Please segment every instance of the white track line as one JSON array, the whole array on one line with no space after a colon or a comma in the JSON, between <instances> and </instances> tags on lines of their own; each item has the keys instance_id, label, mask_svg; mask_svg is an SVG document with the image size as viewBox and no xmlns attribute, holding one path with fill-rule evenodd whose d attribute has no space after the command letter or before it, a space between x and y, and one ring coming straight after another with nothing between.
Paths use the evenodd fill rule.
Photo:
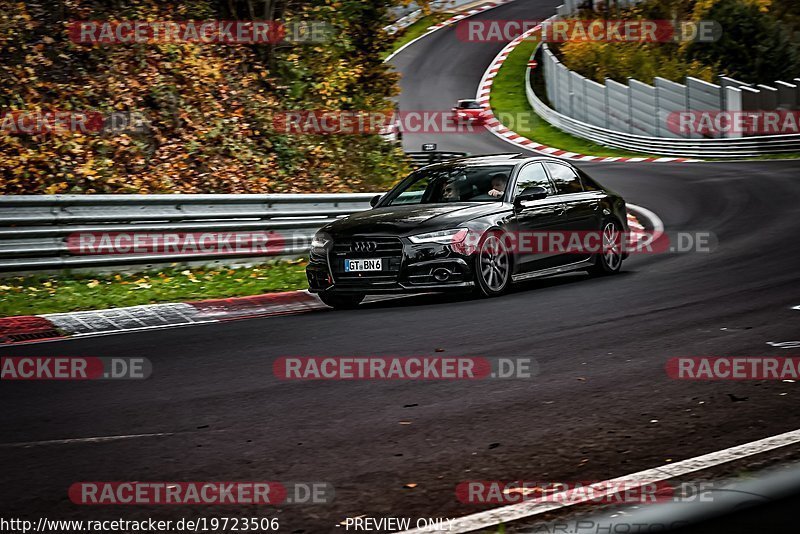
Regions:
<instances>
[{"instance_id":1,"label":"white track line","mask_svg":"<svg viewBox=\"0 0 800 534\"><path fill-rule=\"evenodd\" d=\"M397 55L408 47L425 37L445 27L446 26L442 26L429 31L419 36L405 44L398 49L391 53L384 61L384 63L388 63Z\"/></svg>"},{"instance_id":2,"label":"white track line","mask_svg":"<svg viewBox=\"0 0 800 534\"><path fill-rule=\"evenodd\" d=\"M635 482L650 483L659 482L773 450L782 447L800 443L800 429L696 457L623 476L605 482L611 487L615 484ZM552 502L542 502L530 501L506 506L458 518L453 520L449 532L454 534L474 531L521 519L535 516L550 511L567 507L587 501L598 496L588 496L584 499L578 499L567 492L563 492L564 499L559 499L559 494L553 495ZM424 529L403 530L403 534L421 534L428 531ZM607 493L615 493L612 489Z\"/></svg>"},{"instance_id":3,"label":"white track line","mask_svg":"<svg viewBox=\"0 0 800 534\"><path fill-rule=\"evenodd\" d=\"M0 448L24 448L36 446L57 445L83 443L99 443L141 438L172 436L176 433L151 433L147 434L141 434L121 435L63 439L27 442L7 443L0 443Z\"/></svg>"}]
</instances>

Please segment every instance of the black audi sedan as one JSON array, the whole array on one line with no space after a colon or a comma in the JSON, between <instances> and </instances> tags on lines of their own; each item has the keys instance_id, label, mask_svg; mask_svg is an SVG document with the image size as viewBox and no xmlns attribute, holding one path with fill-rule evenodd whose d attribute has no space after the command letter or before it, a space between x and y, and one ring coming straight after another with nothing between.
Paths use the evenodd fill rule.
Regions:
<instances>
[{"instance_id":1,"label":"black audi sedan","mask_svg":"<svg viewBox=\"0 0 800 534\"><path fill-rule=\"evenodd\" d=\"M335 308L354 308L369 294L469 290L488 297L499 295L506 291L512 282L573 271L584 270L594 274L612 274L618 272L626 255L619 236L628 232L625 201L619 195L600 185L581 170L564 161L546 157L522 157L513 153L457 159L424 167L412 173L387 193L372 198L373 209L348 216L325 226L313 238L307 270L310 292L318 293L323 302ZM530 234L556 235L600 235L605 246L595 251L591 249L531 245Z\"/></svg>"}]
</instances>

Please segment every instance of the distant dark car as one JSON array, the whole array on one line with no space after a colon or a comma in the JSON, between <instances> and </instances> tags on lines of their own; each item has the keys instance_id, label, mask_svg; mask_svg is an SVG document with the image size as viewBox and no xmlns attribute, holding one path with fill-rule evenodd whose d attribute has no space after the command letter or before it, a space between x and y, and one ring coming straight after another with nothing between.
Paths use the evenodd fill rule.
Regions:
<instances>
[{"instance_id":1,"label":"distant dark car","mask_svg":"<svg viewBox=\"0 0 800 534\"><path fill-rule=\"evenodd\" d=\"M466 122L478 124L482 124L487 118L487 110L476 100L459 100L456 106L452 108L452 111L455 115L456 120L462 122Z\"/></svg>"},{"instance_id":2,"label":"distant dark car","mask_svg":"<svg viewBox=\"0 0 800 534\"><path fill-rule=\"evenodd\" d=\"M600 253L555 252L539 249L513 246L517 236L524 233L565 231L598 234L615 240L628 230L625 202L619 195L601 186L582 171L563 161L544 157L523 158L507 154L458 159L427 166L414 172L387 193L372 199L373 209L351 215L324 227L314 236L307 271L310 290L319 294L324 303L337 308L356 307L367 294L424 292L471 289L486 297L502 294L512 282L571 271L584 270L597 274L612 274L620 270L625 254L621 247L612 246Z\"/></svg>"}]
</instances>

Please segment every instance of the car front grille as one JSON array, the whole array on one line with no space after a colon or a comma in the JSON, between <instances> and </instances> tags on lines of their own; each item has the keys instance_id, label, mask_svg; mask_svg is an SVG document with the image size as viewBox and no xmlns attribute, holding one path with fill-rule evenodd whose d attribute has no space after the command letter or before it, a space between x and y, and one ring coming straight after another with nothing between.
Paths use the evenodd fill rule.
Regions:
<instances>
[{"instance_id":1,"label":"car front grille","mask_svg":"<svg viewBox=\"0 0 800 534\"><path fill-rule=\"evenodd\" d=\"M336 285L340 286L381 285L390 285L396 283L401 269L403 245L399 238L391 237L366 237L355 236L335 240L330 254L332 272ZM345 272L344 263L346 259L375 259L382 258L382 270L369 272Z\"/></svg>"}]
</instances>

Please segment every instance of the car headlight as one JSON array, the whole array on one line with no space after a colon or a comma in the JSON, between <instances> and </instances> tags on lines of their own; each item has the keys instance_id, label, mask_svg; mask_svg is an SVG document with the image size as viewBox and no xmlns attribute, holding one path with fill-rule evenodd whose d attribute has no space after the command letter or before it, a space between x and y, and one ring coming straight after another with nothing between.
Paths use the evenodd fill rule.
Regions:
<instances>
[{"instance_id":1,"label":"car headlight","mask_svg":"<svg viewBox=\"0 0 800 534\"><path fill-rule=\"evenodd\" d=\"M410 241L415 244L431 243L448 244L458 243L464 240L467 236L468 230L464 228L453 229L440 231L420 234L409 236Z\"/></svg>"},{"instance_id":2,"label":"car headlight","mask_svg":"<svg viewBox=\"0 0 800 534\"><path fill-rule=\"evenodd\" d=\"M325 232L319 231L314 236L311 242L311 250L317 252L322 253L328 244L332 242L331 236Z\"/></svg>"}]
</instances>

